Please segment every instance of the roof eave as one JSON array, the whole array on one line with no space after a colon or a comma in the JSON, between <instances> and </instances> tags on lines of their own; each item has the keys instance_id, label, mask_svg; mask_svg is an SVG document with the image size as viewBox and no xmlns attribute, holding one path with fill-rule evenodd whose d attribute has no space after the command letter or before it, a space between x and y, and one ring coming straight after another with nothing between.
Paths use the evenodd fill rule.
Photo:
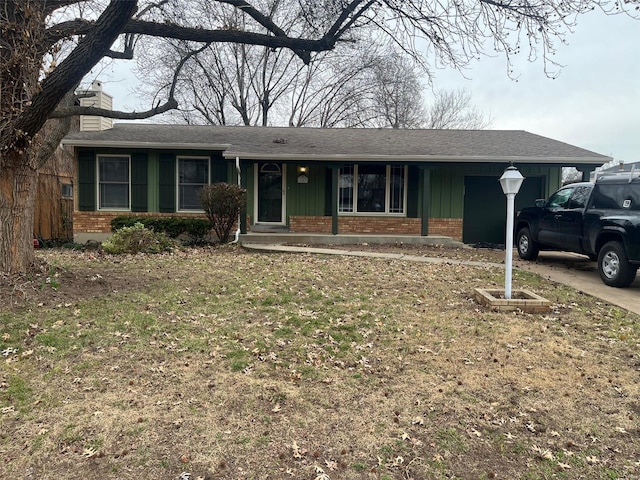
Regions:
<instances>
[{"instance_id":1,"label":"roof eave","mask_svg":"<svg viewBox=\"0 0 640 480\"><path fill-rule=\"evenodd\" d=\"M611 157L604 156L598 157L551 157L517 156L457 156L435 155L392 155L340 154L333 155L311 154L267 154L227 151L223 152L223 157L230 159L238 158L242 160L261 160L296 161L300 162L309 161L323 161L356 162L360 161L375 162L421 162L430 163L434 162L449 163L513 163L562 164L586 164L601 165L612 160Z\"/></svg>"},{"instance_id":2,"label":"roof eave","mask_svg":"<svg viewBox=\"0 0 640 480\"><path fill-rule=\"evenodd\" d=\"M195 150L215 150L217 151L226 150L233 145L226 143L167 143L145 142L119 141L111 140L113 141L100 140L102 141L78 139L63 139L62 143L64 146L83 147L121 148L126 147L140 149L152 149L163 150L172 149Z\"/></svg>"}]
</instances>

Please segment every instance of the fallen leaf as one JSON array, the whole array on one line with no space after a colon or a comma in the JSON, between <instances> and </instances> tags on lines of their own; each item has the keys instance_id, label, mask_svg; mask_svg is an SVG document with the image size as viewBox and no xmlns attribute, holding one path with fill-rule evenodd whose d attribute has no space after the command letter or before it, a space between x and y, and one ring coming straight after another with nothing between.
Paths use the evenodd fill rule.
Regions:
<instances>
[{"instance_id":1,"label":"fallen leaf","mask_svg":"<svg viewBox=\"0 0 640 480\"><path fill-rule=\"evenodd\" d=\"M89 447L83 449L82 456L86 458L90 458L96 455L97 454L97 450L93 448Z\"/></svg>"}]
</instances>

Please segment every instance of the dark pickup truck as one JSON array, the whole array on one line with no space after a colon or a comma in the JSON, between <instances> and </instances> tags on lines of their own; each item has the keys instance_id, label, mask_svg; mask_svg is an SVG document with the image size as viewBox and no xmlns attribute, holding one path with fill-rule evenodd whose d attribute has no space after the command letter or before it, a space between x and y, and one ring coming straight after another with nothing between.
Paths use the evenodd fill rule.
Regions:
<instances>
[{"instance_id":1,"label":"dark pickup truck","mask_svg":"<svg viewBox=\"0 0 640 480\"><path fill-rule=\"evenodd\" d=\"M515 222L515 241L520 259L535 260L540 250L556 250L573 252L586 255L593 260L597 260L600 277L605 284L614 287L627 287L633 282L640 263L640 175L634 171L599 176L594 183L576 183L565 186L556 192L547 200L537 200L535 207L525 208L519 212Z\"/></svg>"}]
</instances>

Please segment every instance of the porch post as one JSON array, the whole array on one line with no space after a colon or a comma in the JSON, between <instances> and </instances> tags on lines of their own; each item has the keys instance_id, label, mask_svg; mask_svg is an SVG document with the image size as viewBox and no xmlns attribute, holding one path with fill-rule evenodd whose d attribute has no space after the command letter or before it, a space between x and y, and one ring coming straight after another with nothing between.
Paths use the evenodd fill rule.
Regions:
<instances>
[{"instance_id":1,"label":"porch post","mask_svg":"<svg viewBox=\"0 0 640 480\"><path fill-rule=\"evenodd\" d=\"M582 166L582 168L580 168L582 175L582 182L586 182L590 181L590 174L595 170L594 166L588 165L590 166Z\"/></svg>"},{"instance_id":2,"label":"porch post","mask_svg":"<svg viewBox=\"0 0 640 480\"><path fill-rule=\"evenodd\" d=\"M430 202L430 187L431 183L430 176L430 168L420 167L420 170L422 174L422 194L421 217L421 236L428 236L429 232L429 224Z\"/></svg>"},{"instance_id":3,"label":"porch post","mask_svg":"<svg viewBox=\"0 0 640 480\"><path fill-rule=\"evenodd\" d=\"M338 232L338 200L339 178L339 166L335 165L331 165L332 175L332 183L330 191L331 191L331 201L332 223L332 234L337 236Z\"/></svg>"},{"instance_id":4,"label":"porch post","mask_svg":"<svg viewBox=\"0 0 640 480\"><path fill-rule=\"evenodd\" d=\"M241 187L247 191L247 174L246 169L243 169L241 163L238 161L237 165L238 169L239 183ZM240 213L240 230L241 234L247 234L247 206L245 201L245 205L242 209Z\"/></svg>"}]
</instances>

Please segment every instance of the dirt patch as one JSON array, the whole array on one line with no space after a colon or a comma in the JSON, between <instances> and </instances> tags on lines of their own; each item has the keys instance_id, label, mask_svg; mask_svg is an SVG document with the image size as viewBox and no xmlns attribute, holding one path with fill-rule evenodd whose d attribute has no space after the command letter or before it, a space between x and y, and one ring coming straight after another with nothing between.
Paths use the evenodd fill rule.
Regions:
<instances>
[{"instance_id":1,"label":"dirt patch","mask_svg":"<svg viewBox=\"0 0 640 480\"><path fill-rule=\"evenodd\" d=\"M125 275L121 266L128 258L110 257L96 253L49 251L42 254L49 260L37 270L21 275L12 275L0 274L0 312L37 307L53 307L76 302L95 297L109 295L120 291L144 289L149 280L142 276ZM61 259L72 255L77 261L72 268L61 266Z\"/></svg>"}]
</instances>

